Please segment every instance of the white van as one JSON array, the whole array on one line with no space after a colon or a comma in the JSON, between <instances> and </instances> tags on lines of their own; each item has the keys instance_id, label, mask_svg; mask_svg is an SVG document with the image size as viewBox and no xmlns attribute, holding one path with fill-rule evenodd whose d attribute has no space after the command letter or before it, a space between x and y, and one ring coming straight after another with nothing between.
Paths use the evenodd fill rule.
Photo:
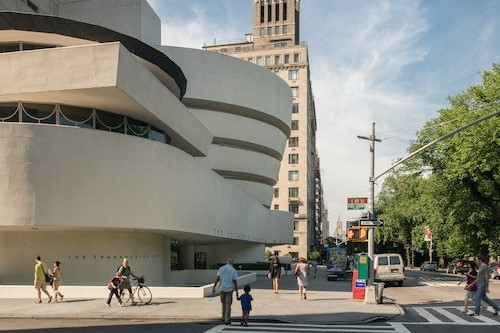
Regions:
<instances>
[{"instance_id":1,"label":"white van","mask_svg":"<svg viewBox=\"0 0 500 333\"><path fill-rule=\"evenodd\" d=\"M374 254L374 272L375 270L374 280L377 282L395 282L398 286L402 286L405 279L403 260L400 254L392 253L386 253L382 254Z\"/></svg>"}]
</instances>

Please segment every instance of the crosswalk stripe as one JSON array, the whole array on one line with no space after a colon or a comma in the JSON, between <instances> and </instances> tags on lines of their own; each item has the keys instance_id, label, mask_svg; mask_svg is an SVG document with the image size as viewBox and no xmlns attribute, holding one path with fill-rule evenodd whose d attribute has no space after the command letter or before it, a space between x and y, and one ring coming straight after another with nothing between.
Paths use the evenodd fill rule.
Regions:
<instances>
[{"instance_id":1,"label":"crosswalk stripe","mask_svg":"<svg viewBox=\"0 0 500 333\"><path fill-rule=\"evenodd\" d=\"M420 316L427 320L427 322L402 322L406 325L439 324L445 324L452 325L450 324L471 325L500 325L500 322L496 320L483 315L470 318L470 321L455 314L449 311L449 309L461 309L461 307L448 307L413 307L412 309L416 311ZM452 321L444 321L438 318L432 314L429 310L433 310ZM469 318L468 316L465 318Z\"/></svg>"},{"instance_id":2,"label":"crosswalk stripe","mask_svg":"<svg viewBox=\"0 0 500 333\"><path fill-rule=\"evenodd\" d=\"M207 331L204 333L221 333L225 332L238 333L263 333L270 332L274 333L279 332L337 332L362 333L408 333L404 330L400 331L389 325L381 326L355 325L332 325L298 324L287 324L265 323L251 323L249 327L240 327L238 322L231 325L218 325Z\"/></svg>"}]
</instances>

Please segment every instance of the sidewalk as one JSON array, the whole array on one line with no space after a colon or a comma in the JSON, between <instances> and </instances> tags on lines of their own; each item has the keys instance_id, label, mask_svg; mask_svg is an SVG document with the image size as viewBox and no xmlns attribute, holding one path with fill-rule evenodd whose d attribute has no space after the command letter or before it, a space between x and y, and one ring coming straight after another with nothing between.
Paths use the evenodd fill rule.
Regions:
<instances>
[{"instance_id":1,"label":"sidewalk","mask_svg":"<svg viewBox=\"0 0 500 333\"><path fill-rule=\"evenodd\" d=\"M372 321L395 317L403 313L399 306L384 300L385 304L365 304L363 300L353 300L350 281L327 281L323 271L315 278L310 277L307 300L301 300L296 286L295 277L290 274L282 277L280 281L280 294L273 294L271 281L260 275L256 282L251 285L252 289L251 293L254 299L252 305L251 320L257 321L279 321L295 323L313 323L336 324ZM131 319L177 321L219 321L221 314L221 304L218 296L199 299L155 299L153 294L153 302L149 305L140 305L120 307L115 299L112 300L112 307L108 308L105 303L107 295L103 294L102 299L66 299L62 302L48 304L46 296L42 298L44 303L35 305L34 299L2 299L0 303L0 318L59 318L94 319ZM237 320L241 314L240 304L235 300L232 307L232 314L233 320ZM239 286L242 293L243 286ZM60 290L64 293L64 286Z\"/></svg>"}]
</instances>

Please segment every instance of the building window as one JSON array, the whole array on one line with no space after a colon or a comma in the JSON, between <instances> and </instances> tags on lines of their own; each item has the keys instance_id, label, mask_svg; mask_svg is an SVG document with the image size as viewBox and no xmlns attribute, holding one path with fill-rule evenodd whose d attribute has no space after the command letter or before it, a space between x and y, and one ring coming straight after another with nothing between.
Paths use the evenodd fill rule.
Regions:
<instances>
[{"instance_id":1,"label":"building window","mask_svg":"<svg viewBox=\"0 0 500 333\"><path fill-rule=\"evenodd\" d=\"M292 97L297 97L299 94L299 87L291 87L292 93Z\"/></svg>"},{"instance_id":2,"label":"building window","mask_svg":"<svg viewBox=\"0 0 500 333\"><path fill-rule=\"evenodd\" d=\"M275 26L275 35L278 35L280 32L279 26Z\"/></svg>"},{"instance_id":3,"label":"building window","mask_svg":"<svg viewBox=\"0 0 500 333\"><path fill-rule=\"evenodd\" d=\"M272 35L272 27L268 27L267 29L267 33L269 36Z\"/></svg>"},{"instance_id":4,"label":"building window","mask_svg":"<svg viewBox=\"0 0 500 333\"><path fill-rule=\"evenodd\" d=\"M288 73L288 79L291 80L297 80L299 75L299 71L296 69L292 69L294 70L289 70Z\"/></svg>"},{"instance_id":5,"label":"building window","mask_svg":"<svg viewBox=\"0 0 500 333\"><path fill-rule=\"evenodd\" d=\"M278 1L275 5L275 21L279 21L279 4Z\"/></svg>"},{"instance_id":6,"label":"building window","mask_svg":"<svg viewBox=\"0 0 500 333\"><path fill-rule=\"evenodd\" d=\"M249 57L248 56L247 61L253 63L253 57Z\"/></svg>"},{"instance_id":7,"label":"building window","mask_svg":"<svg viewBox=\"0 0 500 333\"><path fill-rule=\"evenodd\" d=\"M291 181L298 181L299 179L299 171L295 170L291 171L289 171L288 174L288 180Z\"/></svg>"},{"instance_id":8,"label":"building window","mask_svg":"<svg viewBox=\"0 0 500 333\"><path fill-rule=\"evenodd\" d=\"M274 43L274 48L286 47L287 46L287 42L277 42L279 43Z\"/></svg>"},{"instance_id":9,"label":"building window","mask_svg":"<svg viewBox=\"0 0 500 333\"><path fill-rule=\"evenodd\" d=\"M289 204L289 212L291 212L295 214L298 214L299 210L299 205L297 204Z\"/></svg>"},{"instance_id":10,"label":"building window","mask_svg":"<svg viewBox=\"0 0 500 333\"><path fill-rule=\"evenodd\" d=\"M271 57L270 55L266 55L265 58L265 64L266 66L270 66L271 64Z\"/></svg>"},{"instance_id":11,"label":"building window","mask_svg":"<svg viewBox=\"0 0 500 333\"><path fill-rule=\"evenodd\" d=\"M260 23L263 23L264 21L264 4L261 0L260 13Z\"/></svg>"},{"instance_id":12,"label":"building window","mask_svg":"<svg viewBox=\"0 0 500 333\"><path fill-rule=\"evenodd\" d=\"M277 204L274 205L274 210L279 210L279 205Z\"/></svg>"},{"instance_id":13,"label":"building window","mask_svg":"<svg viewBox=\"0 0 500 333\"><path fill-rule=\"evenodd\" d=\"M299 104L297 103L293 103L292 109L292 113L298 113L299 111Z\"/></svg>"},{"instance_id":14,"label":"building window","mask_svg":"<svg viewBox=\"0 0 500 333\"><path fill-rule=\"evenodd\" d=\"M298 164L299 162L299 154L289 154L288 158L289 164Z\"/></svg>"},{"instance_id":15,"label":"building window","mask_svg":"<svg viewBox=\"0 0 500 333\"><path fill-rule=\"evenodd\" d=\"M289 189L289 198L298 198L299 196L299 188L297 187L292 187L290 188Z\"/></svg>"},{"instance_id":16,"label":"building window","mask_svg":"<svg viewBox=\"0 0 500 333\"><path fill-rule=\"evenodd\" d=\"M299 138L297 137L290 137L289 142L289 147L298 147L299 145Z\"/></svg>"},{"instance_id":17,"label":"building window","mask_svg":"<svg viewBox=\"0 0 500 333\"><path fill-rule=\"evenodd\" d=\"M270 4L268 4L268 22L271 22L272 20L272 5Z\"/></svg>"},{"instance_id":18,"label":"building window","mask_svg":"<svg viewBox=\"0 0 500 333\"><path fill-rule=\"evenodd\" d=\"M299 223L298 221L294 221L294 225L293 229L294 231L298 231L299 229Z\"/></svg>"},{"instance_id":19,"label":"building window","mask_svg":"<svg viewBox=\"0 0 500 333\"><path fill-rule=\"evenodd\" d=\"M287 27L288 26L284 25L282 30L283 34L286 34L287 32Z\"/></svg>"},{"instance_id":20,"label":"building window","mask_svg":"<svg viewBox=\"0 0 500 333\"><path fill-rule=\"evenodd\" d=\"M291 245L299 245L299 238L297 237L293 237L293 244Z\"/></svg>"},{"instance_id":21,"label":"building window","mask_svg":"<svg viewBox=\"0 0 500 333\"><path fill-rule=\"evenodd\" d=\"M300 54L298 53L294 53L293 58L294 56L294 63L298 63L300 60Z\"/></svg>"},{"instance_id":22,"label":"building window","mask_svg":"<svg viewBox=\"0 0 500 333\"><path fill-rule=\"evenodd\" d=\"M274 197L277 198L279 197L279 188L274 188Z\"/></svg>"},{"instance_id":23,"label":"building window","mask_svg":"<svg viewBox=\"0 0 500 333\"><path fill-rule=\"evenodd\" d=\"M283 0L283 13L282 18L283 16L283 21L286 21L287 19L287 4L286 0Z\"/></svg>"},{"instance_id":24,"label":"building window","mask_svg":"<svg viewBox=\"0 0 500 333\"><path fill-rule=\"evenodd\" d=\"M280 57L279 55L275 55L274 60L274 64L276 65L280 64Z\"/></svg>"},{"instance_id":25,"label":"building window","mask_svg":"<svg viewBox=\"0 0 500 333\"><path fill-rule=\"evenodd\" d=\"M299 128L299 121L297 120L292 120L291 125L291 129L294 130L298 130Z\"/></svg>"},{"instance_id":26,"label":"building window","mask_svg":"<svg viewBox=\"0 0 500 333\"><path fill-rule=\"evenodd\" d=\"M260 30L260 35L261 37L264 36L264 31L265 31L263 27L261 27Z\"/></svg>"},{"instance_id":27,"label":"building window","mask_svg":"<svg viewBox=\"0 0 500 333\"><path fill-rule=\"evenodd\" d=\"M227 52L227 48L223 48L221 49L220 50L221 53L226 53Z\"/></svg>"},{"instance_id":28,"label":"building window","mask_svg":"<svg viewBox=\"0 0 500 333\"><path fill-rule=\"evenodd\" d=\"M239 47L235 47L235 52L241 52L241 47L237 46Z\"/></svg>"},{"instance_id":29,"label":"building window","mask_svg":"<svg viewBox=\"0 0 500 333\"><path fill-rule=\"evenodd\" d=\"M284 62L285 64L289 64L290 60L290 56L289 54L285 54L284 57Z\"/></svg>"},{"instance_id":30,"label":"building window","mask_svg":"<svg viewBox=\"0 0 500 333\"><path fill-rule=\"evenodd\" d=\"M264 65L263 64L262 62L262 58L261 56L257 56L259 57L256 57L256 64L260 66Z\"/></svg>"}]
</instances>

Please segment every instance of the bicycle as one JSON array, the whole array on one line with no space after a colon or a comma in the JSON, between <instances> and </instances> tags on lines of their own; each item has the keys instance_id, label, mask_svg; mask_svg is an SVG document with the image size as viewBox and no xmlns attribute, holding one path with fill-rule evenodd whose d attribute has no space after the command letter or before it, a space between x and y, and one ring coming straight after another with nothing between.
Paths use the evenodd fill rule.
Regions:
<instances>
[{"instance_id":1,"label":"bicycle","mask_svg":"<svg viewBox=\"0 0 500 333\"><path fill-rule=\"evenodd\" d=\"M133 279L136 281L132 286L132 295L135 301L137 299L142 303L146 304L150 304L152 300L152 294L149 288L145 284L145 280L143 275L137 279ZM127 289L123 289L119 292L123 303L126 304L132 301L132 297Z\"/></svg>"}]
</instances>

